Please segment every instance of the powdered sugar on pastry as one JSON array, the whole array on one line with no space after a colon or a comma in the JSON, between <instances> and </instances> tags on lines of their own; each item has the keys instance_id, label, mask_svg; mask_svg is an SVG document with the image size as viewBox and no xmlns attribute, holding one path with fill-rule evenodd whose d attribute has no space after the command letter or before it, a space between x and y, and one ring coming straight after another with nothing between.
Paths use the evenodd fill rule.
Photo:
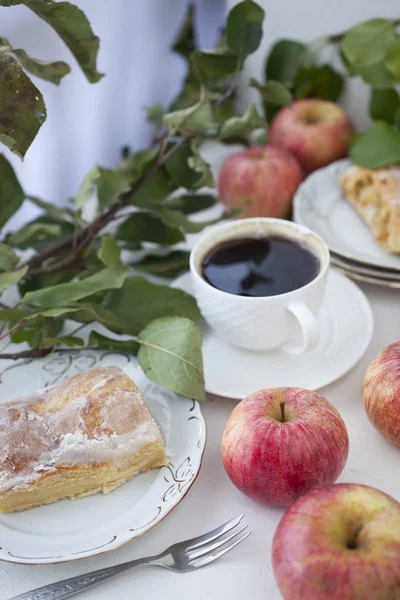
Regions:
<instances>
[{"instance_id":1,"label":"powdered sugar on pastry","mask_svg":"<svg viewBox=\"0 0 400 600\"><path fill-rule=\"evenodd\" d=\"M162 436L139 391L132 380L118 367L102 367L79 373L73 377L47 389L42 394L24 398L18 398L0 406L0 494L25 487L44 475L56 471L59 467L104 463L108 461L117 461L131 455L150 443L158 440L162 443Z\"/></svg>"}]
</instances>

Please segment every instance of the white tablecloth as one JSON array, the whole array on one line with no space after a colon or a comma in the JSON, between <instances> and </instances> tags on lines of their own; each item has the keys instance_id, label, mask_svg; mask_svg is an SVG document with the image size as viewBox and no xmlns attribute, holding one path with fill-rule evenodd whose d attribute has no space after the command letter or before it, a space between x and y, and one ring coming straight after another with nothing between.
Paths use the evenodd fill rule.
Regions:
<instances>
[{"instance_id":1,"label":"white tablecloth","mask_svg":"<svg viewBox=\"0 0 400 600\"><path fill-rule=\"evenodd\" d=\"M208 439L202 468L199 477L181 504L161 523L142 537L113 552L96 558L48 567L31 567L0 563L0 599L4 600L38 586L131 559L157 553L173 543L205 532L243 511L253 534L236 549L215 563L201 570L186 574L177 574L155 567L145 567L128 572L81 595L82 600L118 598L123 600L144 598L149 599L176 600L181 597L196 600L220 600L225 597L231 600L277 600L281 598L273 577L271 565L271 544L274 531L283 511L259 504L240 493L231 483L224 471L220 455L220 442L223 430L235 402L224 398L210 398L203 408L208 430ZM400 339L399 291L364 285L363 289L371 302L375 319L375 329L372 342L365 356L349 374L321 391L340 411L348 427L350 436L350 456L341 480L361 482L380 488L400 500L400 479L398 473L399 450L384 440L367 421L360 398L360 387L363 374L371 358L386 345Z\"/></svg>"}]
</instances>

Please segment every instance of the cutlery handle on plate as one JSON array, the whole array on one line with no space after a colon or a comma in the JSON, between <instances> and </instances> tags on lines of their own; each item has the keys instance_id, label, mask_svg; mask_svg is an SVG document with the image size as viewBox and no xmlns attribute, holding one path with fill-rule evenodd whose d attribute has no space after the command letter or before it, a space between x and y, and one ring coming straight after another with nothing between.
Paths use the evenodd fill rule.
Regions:
<instances>
[{"instance_id":1,"label":"cutlery handle on plate","mask_svg":"<svg viewBox=\"0 0 400 600\"><path fill-rule=\"evenodd\" d=\"M155 557L140 559L131 561L114 566L101 569L77 576L52 584L41 587L14 597L9 600L62 600L77 594L106 580L120 573L136 566L144 565L153 562Z\"/></svg>"}]
</instances>

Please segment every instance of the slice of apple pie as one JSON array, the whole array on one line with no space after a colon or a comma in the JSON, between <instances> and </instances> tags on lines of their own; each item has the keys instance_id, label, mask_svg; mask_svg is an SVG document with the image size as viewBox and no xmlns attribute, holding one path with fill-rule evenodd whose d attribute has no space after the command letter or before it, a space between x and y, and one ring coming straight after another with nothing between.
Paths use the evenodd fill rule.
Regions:
<instances>
[{"instance_id":1,"label":"slice of apple pie","mask_svg":"<svg viewBox=\"0 0 400 600\"><path fill-rule=\"evenodd\" d=\"M18 398L0 405L0 512L18 511L54 502L62 498L75 498L101 492L109 492L140 472L165 465L167 461L161 433L135 383L120 368L111 366L91 369L77 374L37 395L25 398Z\"/></svg>"},{"instance_id":2,"label":"slice of apple pie","mask_svg":"<svg viewBox=\"0 0 400 600\"><path fill-rule=\"evenodd\" d=\"M394 253L400 253L400 168L393 168L372 170L356 166L352 166L341 175L340 182L341 188L362 219L366 222L375 238L387 251Z\"/></svg>"}]
</instances>

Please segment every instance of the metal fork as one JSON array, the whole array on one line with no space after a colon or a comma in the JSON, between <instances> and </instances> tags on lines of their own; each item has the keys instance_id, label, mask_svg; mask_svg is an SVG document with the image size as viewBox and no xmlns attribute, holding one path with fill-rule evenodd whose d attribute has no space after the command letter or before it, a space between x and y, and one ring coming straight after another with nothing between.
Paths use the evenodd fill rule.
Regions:
<instances>
[{"instance_id":1,"label":"metal fork","mask_svg":"<svg viewBox=\"0 0 400 600\"><path fill-rule=\"evenodd\" d=\"M79 593L131 568L146 565L153 565L163 567L173 571L182 572L188 572L208 565L228 552L250 535L247 525L237 529L244 515L241 514L206 534L172 545L159 555L134 560L110 567L101 569L45 586L36 589L11 598L10 600L60 600Z\"/></svg>"}]
</instances>

